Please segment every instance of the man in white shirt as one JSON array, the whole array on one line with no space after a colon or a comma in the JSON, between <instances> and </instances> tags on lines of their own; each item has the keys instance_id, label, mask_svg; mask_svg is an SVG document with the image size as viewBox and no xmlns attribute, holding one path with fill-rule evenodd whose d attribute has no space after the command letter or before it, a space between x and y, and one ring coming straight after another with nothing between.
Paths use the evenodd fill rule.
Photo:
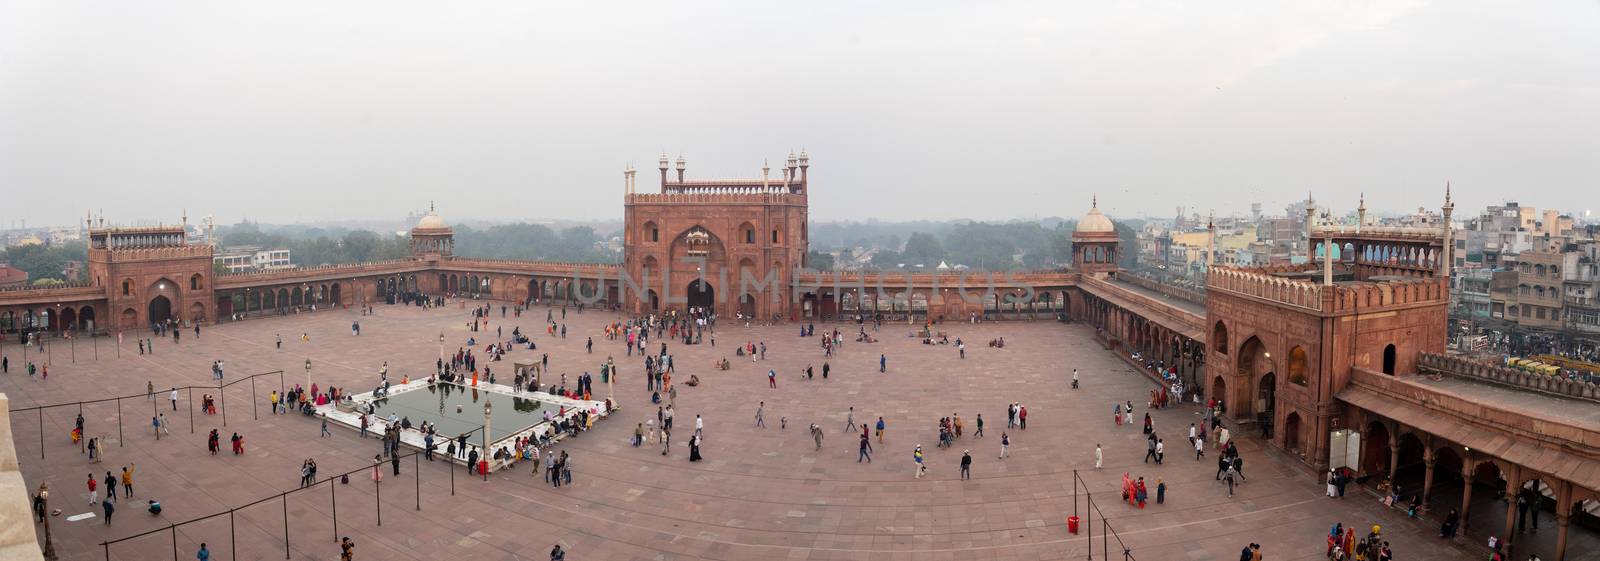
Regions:
<instances>
[{"instance_id":1,"label":"man in white shirt","mask_svg":"<svg viewBox=\"0 0 1600 561\"><path fill-rule=\"evenodd\" d=\"M703 432L703 419L697 413L695 423L695 436L700 437Z\"/></svg>"}]
</instances>

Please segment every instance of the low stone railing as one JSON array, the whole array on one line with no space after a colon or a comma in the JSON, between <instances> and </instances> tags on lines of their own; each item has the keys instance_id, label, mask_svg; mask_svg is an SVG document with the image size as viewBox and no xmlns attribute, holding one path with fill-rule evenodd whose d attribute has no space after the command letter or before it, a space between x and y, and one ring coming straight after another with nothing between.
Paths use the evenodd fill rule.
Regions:
<instances>
[{"instance_id":1,"label":"low stone railing","mask_svg":"<svg viewBox=\"0 0 1600 561\"><path fill-rule=\"evenodd\" d=\"M1526 389L1558 396L1600 402L1600 385L1588 382L1567 379L1563 376L1553 376L1531 373L1515 369L1491 365L1464 358L1428 353L1423 353L1419 359L1418 368L1425 374L1447 375L1521 389Z\"/></svg>"}]
</instances>

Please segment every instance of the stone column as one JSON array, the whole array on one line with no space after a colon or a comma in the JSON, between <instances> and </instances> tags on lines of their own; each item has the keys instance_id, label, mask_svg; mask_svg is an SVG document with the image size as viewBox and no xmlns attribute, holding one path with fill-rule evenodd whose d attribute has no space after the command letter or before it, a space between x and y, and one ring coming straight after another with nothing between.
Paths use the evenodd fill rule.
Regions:
<instances>
[{"instance_id":1,"label":"stone column","mask_svg":"<svg viewBox=\"0 0 1600 561\"><path fill-rule=\"evenodd\" d=\"M1521 470L1513 469L1507 480L1506 495L1507 500L1506 515L1503 537L1508 553L1515 537L1517 510L1517 495L1520 491L1520 476L1517 472Z\"/></svg>"},{"instance_id":2,"label":"stone column","mask_svg":"<svg viewBox=\"0 0 1600 561\"><path fill-rule=\"evenodd\" d=\"M1391 481L1395 478L1398 467L1399 455L1400 448L1399 443L1400 439L1399 424L1397 423L1391 423L1389 428L1391 437L1389 444L1390 451L1389 466L1387 476Z\"/></svg>"},{"instance_id":3,"label":"stone column","mask_svg":"<svg viewBox=\"0 0 1600 561\"><path fill-rule=\"evenodd\" d=\"M1425 465L1425 472L1424 487L1422 493L1422 501L1425 507L1431 494L1431 489L1433 484L1435 472L1436 459L1431 450L1426 450L1424 459Z\"/></svg>"},{"instance_id":4,"label":"stone column","mask_svg":"<svg viewBox=\"0 0 1600 561\"><path fill-rule=\"evenodd\" d=\"M1558 529L1557 538L1555 548L1555 561L1564 561L1566 552L1568 536L1570 512L1570 505L1569 508L1558 508L1556 514Z\"/></svg>"},{"instance_id":5,"label":"stone column","mask_svg":"<svg viewBox=\"0 0 1600 561\"><path fill-rule=\"evenodd\" d=\"M1470 520L1469 516L1476 462L1474 454L1468 453L1462 457L1462 466L1464 484L1462 504L1460 510L1461 528L1470 528Z\"/></svg>"}]
</instances>

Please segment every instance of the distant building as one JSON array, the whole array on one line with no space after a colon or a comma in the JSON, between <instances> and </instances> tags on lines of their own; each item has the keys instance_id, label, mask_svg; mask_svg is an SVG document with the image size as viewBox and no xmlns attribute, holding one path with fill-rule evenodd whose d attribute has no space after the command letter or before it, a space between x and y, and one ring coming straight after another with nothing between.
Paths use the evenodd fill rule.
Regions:
<instances>
[{"instance_id":1,"label":"distant building","mask_svg":"<svg viewBox=\"0 0 1600 561\"><path fill-rule=\"evenodd\" d=\"M232 249L228 251L214 255L213 262L221 264L229 273L285 269L294 267L291 261L291 251L287 249L263 249L256 247L245 246Z\"/></svg>"},{"instance_id":2,"label":"distant building","mask_svg":"<svg viewBox=\"0 0 1600 561\"><path fill-rule=\"evenodd\" d=\"M8 264L0 264L0 289L21 286L28 284L29 275L26 271L16 268Z\"/></svg>"}]
</instances>

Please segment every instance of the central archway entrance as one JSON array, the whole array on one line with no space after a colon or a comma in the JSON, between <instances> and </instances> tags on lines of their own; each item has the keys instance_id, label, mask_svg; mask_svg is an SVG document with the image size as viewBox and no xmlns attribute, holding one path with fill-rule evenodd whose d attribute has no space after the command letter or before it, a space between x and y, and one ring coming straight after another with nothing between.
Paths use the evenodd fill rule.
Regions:
<instances>
[{"instance_id":1,"label":"central archway entrance","mask_svg":"<svg viewBox=\"0 0 1600 561\"><path fill-rule=\"evenodd\" d=\"M166 296L158 295L149 302L147 313L148 322L152 324L165 323L172 318L172 303Z\"/></svg>"},{"instance_id":2,"label":"central archway entrance","mask_svg":"<svg viewBox=\"0 0 1600 561\"><path fill-rule=\"evenodd\" d=\"M1261 425L1264 438L1271 438L1273 433L1273 423L1275 419L1275 399L1276 377L1274 372L1267 372L1261 379L1258 385L1257 406L1257 420Z\"/></svg>"},{"instance_id":3,"label":"central archway entrance","mask_svg":"<svg viewBox=\"0 0 1600 561\"><path fill-rule=\"evenodd\" d=\"M692 309L712 309L715 302L715 291L711 284L702 279L697 279L690 282L686 287L687 305Z\"/></svg>"}]
</instances>

